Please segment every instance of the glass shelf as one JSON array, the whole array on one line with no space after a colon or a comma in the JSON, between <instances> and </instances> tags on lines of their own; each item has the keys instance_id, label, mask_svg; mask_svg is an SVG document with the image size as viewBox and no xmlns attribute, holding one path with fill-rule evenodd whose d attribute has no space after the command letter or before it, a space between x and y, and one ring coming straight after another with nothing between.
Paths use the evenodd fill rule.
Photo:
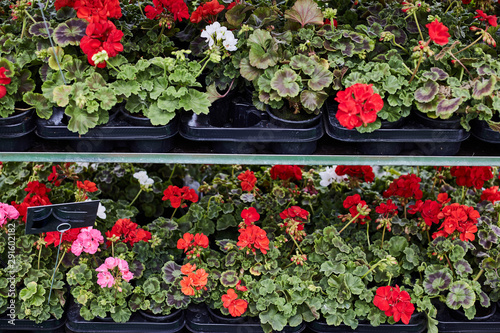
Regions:
<instances>
[{"instance_id":1,"label":"glass shelf","mask_svg":"<svg viewBox=\"0 0 500 333\"><path fill-rule=\"evenodd\" d=\"M404 155L385 156L356 155L356 147L351 144L342 143L329 138L323 138L319 141L316 153L312 155L278 155L268 151L256 154L220 154L212 152L210 144L191 142L178 138L173 151L169 153L132 153L124 151L104 153L84 152L71 152L69 146L65 152L59 146L38 144L29 152L0 152L0 161L55 162L87 162L146 163L158 163L207 164L243 164L264 165L281 164L314 165L401 165L415 166L420 165L445 166L500 166L499 145L487 144L474 140L470 140L462 144L462 148L456 156L421 156L419 151L404 151Z\"/></svg>"}]
</instances>

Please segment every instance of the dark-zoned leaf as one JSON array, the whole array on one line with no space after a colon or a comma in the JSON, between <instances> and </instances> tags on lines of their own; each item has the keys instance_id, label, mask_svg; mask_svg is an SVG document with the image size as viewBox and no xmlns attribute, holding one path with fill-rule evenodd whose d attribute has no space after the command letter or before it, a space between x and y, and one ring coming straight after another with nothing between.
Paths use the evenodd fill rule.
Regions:
<instances>
[{"instance_id":1,"label":"dark-zoned leaf","mask_svg":"<svg viewBox=\"0 0 500 333\"><path fill-rule=\"evenodd\" d=\"M56 43L63 47L69 45L79 45L80 41L85 35L87 26L87 22L80 19L74 18L60 24L56 28L54 34L54 39Z\"/></svg>"},{"instance_id":2,"label":"dark-zoned leaf","mask_svg":"<svg viewBox=\"0 0 500 333\"><path fill-rule=\"evenodd\" d=\"M29 32L33 35L38 36L39 36L43 38L48 38L47 29L46 26L47 28L48 25L48 30L51 36L53 35L54 31L54 29L50 27L49 23L46 24L45 22L38 22L30 26Z\"/></svg>"},{"instance_id":3,"label":"dark-zoned leaf","mask_svg":"<svg viewBox=\"0 0 500 333\"><path fill-rule=\"evenodd\" d=\"M300 101L303 106L310 111L313 112L320 108L328 97L328 96L329 95L322 91L317 92L309 90L303 90L300 95Z\"/></svg>"},{"instance_id":4,"label":"dark-zoned leaf","mask_svg":"<svg viewBox=\"0 0 500 333\"><path fill-rule=\"evenodd\" d=\"M446 118L450 116L456 111L457 111L461 104L462 99L460 98L455 98L451 99L444 99L439 102L437 106L436 113L439 117Z\"/></svg>"},{"instance_id":5,"label":"dark-zoned leaf","mask_svg":"<svg viewBox=\"0 0 500 333\"><path fill-rule=\"evenodd\" d=\"M449 289L450 291L446 299L446 304L452 309L456 310L463 306L464 310L473 306L476 298L475 294L471 286L464 281L456 281L450 285Z\"/></svg>"},{"instance_id":6,"label":"dark-zoned leaf","mask_svg":"<svg viewBox=\"0 0 500 333\"><path fill-rule=\"evenodd\" d=\"M180 266L173 261L170 261L165 263L162 269L163 273L163 280L167 283L173 283L176 279L182 275L181 268L181 266Z\"/></svg>"},{"instance_id":7,"label":"dark-zoned leaf","mask_svg":"<svg viewBox=\"0 0 500 333\"><path fill-rule=\"evenodd\" d=\"M239 280L238 275L236 272L237 271L230 270L222 273L220 280L221 284L225 287L235 287Z\"/></svg>"},{"instance_id":8,"label":"dark-zoned leaf","mask_svg":"<svg viewBox=\"0 0 500 333\"><path fill-rule=\"evenodd\" d=\"M481 99L482 97L490 95L493 91L496 83L496 79L495 76L491 76L489 80L476 81L473 88L473 92L472 97L475 99Z\"/></svg>"},{"instance_id":9,"label":"dark-zoned leaf","mask_svg":"<svg viewBox=\"0 0 500 333\"><path fill-rule=\"evenodd\" d=\"M312 0L297 0L291 9L285 11L285 18L293 20L301 24L302 28L306 25L309 24L323 25L324 21L322 12L318 5Z\"/></svg>"},{"instance_id":10,"label":"dark-zoned leaf","mask_svg":"<svg viewBox=\"0 0 500 333\"><path fill-rule=\"evenodd\" d=\"M279 58L278 56L277 49L278 45L274 42L269 31L265 30L258 29L253 32L250 36L247 43L250 47L249 54L250 65L257 68L261 69L265 69L276 64Z\"/></svg>"},{"instance_id":11,"label":"dark-zoned leaf","mask_svg":"<svg viewBox=\"0 0 500 333\"><path fill-rule=\"evenodd\" d=\"M439 86L436 82L432 81L427 81L424 85L415 91L415 98L418 102L425 103L431 102L438 93L439 87Z\"/></svg>"},{"instance_id":12,"label":"dark-zoned leaf","mask_svg":"<svg viewBox=\"0 0 500 333\"><path fill-rule=\"evenodd\" d=\"M451 273L446 270L441 270L434 273L429 274L424 281L423 286L426 292L431 295L435 295L439 294L439 292L447 289L451 282L452 278Z\"/></svg>"},{"instance_id":13,"label":"dark-zoned leaf","mask_svg":"<svg viewBox=\"0 0 500 333\"><path fill-rule=\"evenodd\" d=\"M271 87L278 92L281 97L294 97L298 95L300 90L300 87L297 81L299 77L296 72L289 68L284 68L277 71L271 81Z\"/></svg>"},{"instance_id":14,"label":"dark-zoned leaf","mask_svg":"<svg viewBox=\"0 0 500 333\"><path fill-rule=\"evenodd\" d=\"M319 91L327 87L332 83L333 79L333 73L326 68L319 64L316 64L316 65L312 74L311 73L311 78L308 82L308 85L312 90Z\"/></svg>"}]
</instances>

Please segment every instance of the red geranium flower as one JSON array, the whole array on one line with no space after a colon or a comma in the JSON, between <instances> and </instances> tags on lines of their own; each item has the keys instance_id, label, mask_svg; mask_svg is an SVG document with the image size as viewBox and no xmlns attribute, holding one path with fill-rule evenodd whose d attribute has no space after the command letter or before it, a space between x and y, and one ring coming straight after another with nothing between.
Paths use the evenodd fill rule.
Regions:
<instances>
[{"instance_id":1,"label":"red geranium flower","mask_svg":"<svg viewBox=\"0 0 500 333\"><path fill-rule=\"evenodd\" d=\"M0 67L0 99L4 97L6 94L7 90L5 86L4 85L8 84L11 82L11 78L10 78L5 75L6 69L5 67Z\"/></svg>"},{"instance_id":2,"label":"red geranium flower","mask_svg":"<svg viewBox=\"0 0 500 333\"><path fill-rule=\"evenodd\" d=\"M164 191L163 201L168 201L169 199L173 208L184 207L188 206L183 202L185 201L198 202L198 196L195 190L185 186L181 188L171 185Z\"/></svg>"},{"instance_id":3,"label":"red geranium flower","mask_svg":"<svg viewBox=\"0 0 500 333\"><path fill-rule=\"evenodd\" d=\"M491 202L494 203L497 201L500 201L500 197L499 186L494 186L484 190L483 191L481 195L481 200L486 200Z\"/></svg>"},{"instance_id":4,"label":"red geranium flower","mask_svg":"<svg viewBox=\"0 0 500 333\"><path fill-rule=\"evenodd\" d=\"M358 205L364 206L362 207L367 206L366 201L362 200L358 193L354 195L350 196L346 197L346 198L343 203L344 208L349 209L349 212L351 216L351 218L354 218L359 213L357 209ZM364 224L371 219L368 215L359 215L355 221L352 222L354 223L359 222L360 224Z\"/></svg>"},{"instance_id":5,"label":"red geranium flower","mask_svg":"<svg viewBox=\"0 0 500 333\"><path fill-rule=\"evenodd\" d=\"M384 286L378 288L375 296L373 301L374 305L384 312L386 316L390 317L393 316L394 321L397 322L400 320L405 324L408 324L413 313L415 309L414 305L411 302L411 298L409 294L405 291L401 291L399 287Z\"/></svg>"},{"instance_id":6,"label":"red geranium flower","mask_svg":"<svg viewBox=\"0 0 500 333\"><path fill-rule=\"evenodd\" d=\"M275 180L279 178L279 179L284 180L301 180L302 178L302 171L299 166L293 165L274 165L270 170L270 174L272 179Z\"/></svg>"},{"instance_id":7,"label":"red geranium flower","mask_svg":"<svg viewBox=\"0 0 500 333\"><path fill-rule=\"evenodd\" d=\"M461 205L457 203L454 203L448 206L445 206L437 216L438 219L444 219L439 229L440 230L432 235L433 239L440 236L447 237L453 234L453 238L459 236L462 241L475 240L474 232L475 234L477 231L477 220L480 216L478 212L472 207Z\"/></svg>"},{"instance_id":8,"label":"red geranium flower","mask_svg":"<svg viewBox=\"0 0 500 333\"><path fill-rule=\"evenodd\" d=\"M450 35L448 32L448 28L443 24L436 19L432 22L426 25L429 31L429 35L431 40L440 45L444 45L448 44Z\"/></svg>"},{"instance_id":9,"label":"red geranium flower","mask_svg":"<svg viewBox=\"0 0 500 333\"><path fill-rule=\"evenodd\" d=\"M97 21L89 24L86 29L86 36L83 37L80 42L80 47L87 56L88 61L92 66L96 66L94 60L92 59L95 54L105 50L109 57L113 57L123 50L123 46L120 42L123 36L123 32L117 29L115 25L110 21ZM97 64L98 68L103 68L106 66L106 62L104 61Z\"/></svg>"},{"instance_id":10,"label":"red geranium flower","mask_svg":"<svg viewBox=\"0 0 500 333\"><path fill-rule=\"evenodd\" d=\"M438 225L439 221L438 215L441 211L442 205L436 201L428 200L424 202L418 200L415 205L410 205L409 214L415 214L419 211L427 226L431 226L433 223Z\"/></svg>"},{"instance_id":11,"label":"red geranium flower","mask_svg":"<svg viewBox=\"0 0 500 333\"><path fill-rule=\"evenodd\" d=\"M339 91L335 99L339 103L336 117L341 125L348 129L352 129L360 126L375 122L377 118L377 114L383 107L384 103L380 95L373 92L372 84L368 84L356 83L343 91Z\"/></svg>"},{"instance_id":12,"label":"red geranium flower","mask_svg":"<svg viewBox=\"0 0 500 333\"><path fill-rule=\"evenodd\" d=\"M247 191L249 192L253 190L255 186L257 180L255 176L253 171L247 170L244 172L240 173L240 175L236 178L241 181L241 186L243 191Z\"/></svg>"},{"instance_id":13,"label":"red geranium flower","mask_svg":"<svg viewBox=\"0 0 500 333\"><path fill-rule=\"evenodd\" d=\"M56 11L64 7L69 7L73 8L75 4L75 0L56 0L54 4Z\"/></svg>"},{"instance_id":14,"label":"red geranium flower","mask_svg":"<svg viewBox=\"0 0 500 333\"><path fill-rule=\"evenodd\" d=\"M143 241L148 242L152 237L150 232L138 227L138 225L129 219L118 219L115 223L111 230L106 232L105 234L108 239L115 238L124 243L128 243L132 246L139 241ZM107 246L111 246L111 242L109 239L107 242Z\"/></svg>"},{"instance_id":15,"label":"red geranium flower","mask_svg":"<svg viewBox=\"0 0 500 333\"><path fill-rule=\"evenodd\" d=\"M199 6L192 14L190 20L193 23L198 23L202 20L206 20L210 24L216 21L217 14L221 12L226 8L216 0L211 1Z\"/></svg>"},{"instance_id":16,"label":"red geranium flower","mask_svg":"<svg viewBox=\"0 0 500 333\"><path fill-rule=\"evenodd\" d=\"M170 21L182 21L182 19L189 19L189 11L187 6L184 1L180 0L153 0L154 7L150 5L146 6L145 9L146 17L151 20L155 19L166 18L167 26L170 29Z\"/></svg>"},{"instance_id":17,"label":"red geranium flower","mask_svg":"<svg viewBox=\"0 0 500 333\"><path fill-rule=\"evenodd\" d=\"M413 197L417 200L422 199L423 193L420 189L420 183L421 179L414 174L410 174L408 175L402 175L396 179L392 182L387 190L382 193L384 197L396 196L408 199Z\"/></svg>"},{"instance_id":18,"label":"red geranium flower","mask_svg":"<svg viewBox=\"0 0 500 333\"><path fill-rule=\"evenodd\" d=\"M450 172L452 176L456 177L456 182L458 186L474 187L477 189L481 189L483 186L485 181L490 181L493 177L492 168L488 166L479 167L475 166L471 167L467 166L456 166L451 168Z\"/></svg>"},{"instance_id":19,"label":"red geranium flower","mask_svg":"<svg viewBox=\"0 0 500 333\"><path fill-rule=\"evenodd\" d=\"M62 235L62 241L63 245L68 246L67 251L69 251L73 243L77 238L82 228L75 228L65 231ZM55 232L47 232L45 237L44 240L46 242L45 246L48 247L49 245L53 245L55 247L59 246L61 238L61 233L57 231L53 231Z\"/></svg>"},{"instance_id":20,"label":"red geranium flower","mask_svg":"<svg viewBox=\"0 0 500 333\"><path fill-rule=\"evenodd\" d=\"M391 215L396 215L398 211L398 209L397 205L394 204L390 198L386 203L380 203L380 205L376 207L375 211L379 214L390 216Z\"/></svg>"},{"instance_id":21,"label":"red geranium flower","mask_svg":"<svg viewBox=\"0 0 500 333\"><path fill-rule=\"evenodd\" d=\"M78 188L83 190L86 192L95 192L98 190L95 183L88 180L86 180L82 183L81 181L77 181L77 186Z\"/></svg>"},{"instance_id":22,"label":"red geranium flower","mask_svg":"<svg viewBox=\"0 0 500 333\"><path fill-rule=\"evenodd\" d=\"M478 15L473 18L478 18L479 21L487 21L489 25L495 27L498 25L497 22L497 17L494 15L486 15L483 11L478 9L476 11Z\"/></svg>"},{"instance_id":23,"label":"red geranium flower","mask_svg":"<svg viewBox=\"0 0 500 333\"><path fill-rule=\"evenodd\" d=\"M250 225L254 222L258 221L260 219L260 215L254 207L248 207L250 208L243 209L241 213L241 217L246 225Z\"/></svg>"},{"instance_id":24,"label":"red geranium flower","mask_svg":"<svg viewBox=\"0 0 500 333\"><path fill-rule=\"evenodd\" d=\"M340 165L336 167L335 172L337 175L342 176L347 175L353 178L362 179L366 182L370 183L374 181L375 176L373 172L373 170L371 166L354 166Z\"/></svg>"},{"instance_id":25,"label":"red geranium flower","mask_svg":"<svg viewBox=\"0 0 500 333\"><path fill-rule=\"evenodd\" d=\"M85 20L90 23L105 22L110 18L114 18L119 19L122 15L120 4L119 0L76 0L73 7L77 12L77 17Z\"/></svg>"}]
</instances>

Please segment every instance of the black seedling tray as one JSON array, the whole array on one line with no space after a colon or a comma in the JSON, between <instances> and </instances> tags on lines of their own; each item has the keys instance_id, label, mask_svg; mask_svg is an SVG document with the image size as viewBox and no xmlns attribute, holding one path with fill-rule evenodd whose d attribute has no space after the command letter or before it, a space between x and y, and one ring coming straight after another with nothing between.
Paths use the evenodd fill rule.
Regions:
<instances>
[{"instance_id":1,"label":"black seedling tray","mask_svg":"<svg viewBox=\"0 0 500 333\"><path fill-rule=\"evenodd\" d=\"M33 117L33 110L15 116L3 119L0 122L0 152L16 152L25 151L32 147L35 136L34 132L36 127L36 123Z\"/></svg>"},{"instance_id":2,"label":"black seedling tray","mask_svg":"<svg viewBox=\"0 0 500 333\"><path fill-rule=\"evenodd\" d=\"M457 319L457 316L452 316L451 310L444 307L438 307L437 321L439 322L438 327L439 332L467 333L498 332L500 331L500 312L497 308L494 314L488 318L483 320L469 320L465 319L461 320Z\"/></svg>"},{"instance_id":3,"label":"black seedling tray","mask_svg":"<svg viewBox=\"0 0 500 333\"><path fill-rule=\"evenodd\" d=\"M349 130L340 125L335 116L336 112L336 106L332 103L326 103L327 111L325 115L326 131L329 136L340 141L357 143L357 147L360 152L364 154L377 155L397 155L403 150L417 150L425 155L444 156L455 155L459 150L462 142L471 135L463 129L435 128L426 127L411 116L401 128L381 129L375 131L371 133L360 133L355 129Z\"/></svg>"},{"instance_id":4,"label":"black seedling tray","mask_svg":"<svg viewBox=\"0 0 500 333\"><path fill-rule=\"evenodd\" d=\"M488 124L484 121L481 121L477 119L474 119L471 123L472 130L471 131L473 136L482 141L490 143L499 144L500 144L500 133L495 131L490 128Z\"/></svg>"},{"instance_id":5,"label":"black seedling tray","mask_svg":"<svg viewBox=\"0 0 500 333\"><path fill-rule=\"evenodd\" d=\"M157 153L166 152L173 148L173 140L178 130L178 121L176 116L169 124L162 126L139 126L133 125L125 120L121 110L116 112L119 113L107 124L89 130L85 135L80 135L69 131L65 122L64 109L60 108L54 108L54 112L51 118L47 120L42 119L38 119L38 125L36 133L39 137L45 140L65 140L76 152L87 152L112 151L118 147L127 147L133 152Z\"/></svg>"},{"instance_id":6,"label":"black seedling tray","mask_svg":"<svg viewBox=\"0 0 500 333\"><path fill-rule=\"evenodd\" d=\"M117 323L113 321L103 321L96 319L89 321L84 320L80 315L80 307L72 299L67 314L68 320L66 324L66 329L68 332L81 333L123 333L142 333L146 332L159 333L173 333L182 331L185 325L185 320L184 311L180 311L178 316L174 317L171 321L165 322L157 322L149 321L138 313L133 313L128 322L124 323Z\"/></svg>"},{"instance_id":7,"label":"black seedling tray","mask_svg":"<svg viewBox=\"0 0 500 333\"><path fill-rule=\"evenodd\" d=\"M342 324L338 326L329 325L324 321L314 321L307 324L308 328L313 332L319 333L328 332L340 332L379 333L391 332L404 333L420 333L425 331L427 327L426 316L421 313L413 315L408 325L400 322L393 324L384 324L374 327L368 322L360 322L355 330L354 330L349 326Z\"/></svg>"},{"instance_id":8,"label":"black seedling tray","mask_svg":"<svg viewBox=\"0 0 500 333\"><path fill-rule=\"evenodd\" d=\"M211 109L211 115L182 114L180 123L180 135L188 140L202 142L211 142L214 150L221 153L252 153L264 150L270 150L278 154L312 154L316 149L317 142L324 134L322 119L309 128L290 128L280 127L271 121L268 113L257 110L252 104L236 101L229 111L226 109L221 112L215 107ZM225 120L217 119L221 126L213 126L215 116Z\"/></svg>"},{"instance_id":9,"label":"black seedling tray","mask_svg":"<svg viewBox=\"0 0 500 333\"><path fill-rule=\"evenodd\" d=\"M21 331L25 333L34 333L38 332L53 333L64 333L65 331L64 326L66 322L66 314L60 319L50 318L50 319L39 324L37 324L33 321L24 319L15 319L14 321L15 325L9 324L9 322L11 319L5 315L0 315L0 332Z\"/></svg>"},{"instance_id":10,"label":"black seedling tray","mask_svg":"<svg viewBox=\"0 0 500 333\"><path fill-rule=\"evenodd\" d=\"M258 318L246 317L223 319L217 316L215 317L209 313L209 312L205 304L198 305L191 305L186 312L186 329L191 332L198 333L264 333ZM296 327L286 326L283 331L274 331L277 333L299 333L305 330L305 325L302 324ZM215 319L221 319L216 321Z\"/></svg>"}]
</instances>

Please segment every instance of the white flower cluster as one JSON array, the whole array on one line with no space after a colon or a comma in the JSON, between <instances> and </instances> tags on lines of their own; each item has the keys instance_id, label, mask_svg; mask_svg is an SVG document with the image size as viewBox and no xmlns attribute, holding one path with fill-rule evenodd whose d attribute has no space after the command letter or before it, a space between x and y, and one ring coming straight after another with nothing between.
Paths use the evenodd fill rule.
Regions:
<instances>
[{"instance_id":1,"label":"white flower cluster","mask_svg":"<svg viewBox=\"0 0 500 333\"><path fill-rule=\"evenodd\" d=\"M201 34L201 37L206 38L210 48L213 48L214 45L220 41L226 50L231 51L236 51L237 49L236 45L238 40L234 36L234 34L225 27L221 26L219 22L214 22L214 23L205 27Z\"/></svg>"},{"instance_id":2,"label":"white flower cluster","mask_svg":"<svg viewBox=\"0 0 500 333\"><path fill-rule=\"evenodd\" d=\"M325 187L328 186L334 182L341 182L346 180L346 177L337 175L335 171L336 167L337 166L332 166L334 167L327 167L324 172L319 172L319 174L321 178L320 185Z\"/></svg>"},{"instance_id":3,"label":"white flower cluster","mask_svg":"<svg viewBox=\"0 0 500 333\"><path fill-rule=\"evenodd\" d=\"M148 177L147 172L145 171L140 171L133 174L133 177L137 179L142 187L145 189L148 189L154 182L154 180Z\"/></svg>"}]
</instances>

